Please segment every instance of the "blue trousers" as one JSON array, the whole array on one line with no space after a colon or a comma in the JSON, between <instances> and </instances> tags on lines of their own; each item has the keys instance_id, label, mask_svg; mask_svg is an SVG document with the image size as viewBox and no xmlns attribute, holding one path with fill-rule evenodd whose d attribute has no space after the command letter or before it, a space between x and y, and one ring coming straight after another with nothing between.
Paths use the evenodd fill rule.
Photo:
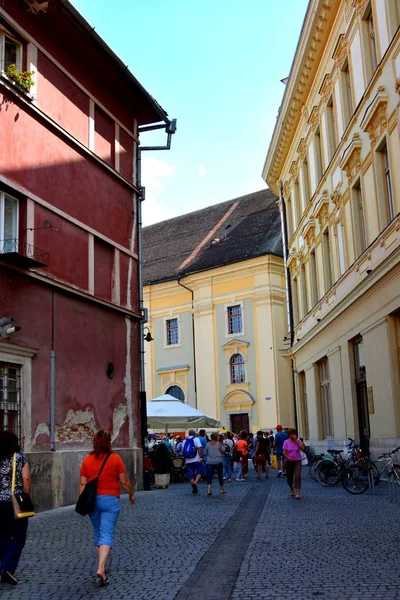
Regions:
<instances>
[{"instance_id":1,"label":"blue trousers","mask_svg":"<svg viewBox=\"0 0 400 600\"><path fill-rule=\"evenodd\" d=\"M15 519L11 501L0 501L0 568L13 574L16 570L20 559L21 554L25 544L28 526L28 519Z\"/></svg>"},{"instance_id":2,"label":"blue trousers","mask_svg":"<svg viewBox=\"0 0 400 600\"><path fill-rule=\"evenodd\" d=\"M89 516L94 529L94 545L97 546L104 545L113 546L114 536L117 522L120 512L120 498L112 495L98 495L96 498L96 504L95 509Z\"/></svg>"},{"instance_id":3,"label":"blue trousers","mask_svg":"<svg viewBox=\"0 0 400 600\"><path fill-rule=\"evenodd\" d=\"M223 476L226 478L231 479L232 475L232 464L231 457L229 456L223 456Z\"/></svg>"}]
</instances>

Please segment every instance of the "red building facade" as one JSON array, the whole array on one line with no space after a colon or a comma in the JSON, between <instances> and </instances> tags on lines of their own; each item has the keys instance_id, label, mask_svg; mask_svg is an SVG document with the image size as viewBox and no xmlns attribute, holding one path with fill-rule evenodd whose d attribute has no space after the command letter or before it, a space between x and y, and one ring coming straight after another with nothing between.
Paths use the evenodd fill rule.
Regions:
<instances>
[{"instance_id":1,"label":"red building facade","mask_svg":"<svg viewBox=\"0 0 400 600\"><path fill-rule=\"evenodd\" d=\"M111 430L114 447L120 448L132 475L141 472L139 383L140 311L138 285L138 206L140 195L137 165L139 126L168 120L166 114L66 0L50 0L47 7L32 0L4 0L0 9L0 317L12 317L22 330L0 341L0 426L17 432L32 469L36 499L43 508L74 502L80 462L91 442L91 436L99 427ZM33 71L33 84L28 91L20 87L7 72L12 63L18 71Z\"/></svg>"}]
</instances>

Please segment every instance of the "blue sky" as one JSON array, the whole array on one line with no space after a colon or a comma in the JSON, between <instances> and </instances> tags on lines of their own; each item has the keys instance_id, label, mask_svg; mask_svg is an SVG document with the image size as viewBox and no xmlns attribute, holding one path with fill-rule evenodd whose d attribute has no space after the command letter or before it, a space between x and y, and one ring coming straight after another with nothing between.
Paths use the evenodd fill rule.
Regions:
<instances>
[{"instance_id":1,"label":"blue sky","mask_svg":"<svg viewBox=\"0 0 400 600\"><path fill-rule=\"evenodd\" d=\"M146 188L146 201L144 205L144 222L149 224L265 188L261 173L284 89L280 80L288 75L307 7L308 0L182 0L72 0L73 4L167 112L170 118L177 118L178 126L170 151L144 153L142 181ZM141 136L143 146L154 142L154 133ZM157 143L166 139L159 132Z\"/></svg>"}]
</instances>

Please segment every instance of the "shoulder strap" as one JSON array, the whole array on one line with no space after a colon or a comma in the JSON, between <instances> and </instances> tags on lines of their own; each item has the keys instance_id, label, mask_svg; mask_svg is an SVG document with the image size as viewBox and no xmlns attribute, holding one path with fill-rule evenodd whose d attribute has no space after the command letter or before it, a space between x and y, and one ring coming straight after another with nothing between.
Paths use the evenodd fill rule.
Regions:
<instances>
[{"instance_id":1,"label":"shoulder strap","mask_svg":"<svg viewBox=\"0 0 400 600\"><path fill-rule=\"evenodd\" d=\"M102 471L107 461L110 456L111 453L108 453L104 460L100 469L98 473L97 477L100 477Z\"/></svg>"},{"instance_id":2,"label":"shoulder strap","mask_svg":"<svg viewBox=\"0 0 400 600\"><path fill-rule=\"evenodd\" d=\"M12 477L11 490L11 494L14 494L15 488L16 470L16 454L15 452L13 458Z\"/></svg>"}]
</instances>

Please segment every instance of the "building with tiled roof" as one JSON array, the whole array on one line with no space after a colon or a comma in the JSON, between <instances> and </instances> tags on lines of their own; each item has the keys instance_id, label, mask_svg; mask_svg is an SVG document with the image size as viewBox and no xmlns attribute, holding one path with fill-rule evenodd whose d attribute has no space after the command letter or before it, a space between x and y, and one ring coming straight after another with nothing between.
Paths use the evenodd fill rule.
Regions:
<instances>
[{"instance_id":1,"label":"building with tiled roof","mask_svg":"<svg viewBox=\"0 0 400 600\"><path fill-rule=\"evenodd\" d=\"M148 327L154 339L145 349L147 399L167 393L218 418L226 429L256 431L261 428L274 428L277 422L294 423L291 407L290 375L286 362L279 354L286 328L285 290L280 215L275 194L268 189L240 197L146 227L143 231L143 265L144 301L149 313Z\"/></svg>"}]
</instances>

